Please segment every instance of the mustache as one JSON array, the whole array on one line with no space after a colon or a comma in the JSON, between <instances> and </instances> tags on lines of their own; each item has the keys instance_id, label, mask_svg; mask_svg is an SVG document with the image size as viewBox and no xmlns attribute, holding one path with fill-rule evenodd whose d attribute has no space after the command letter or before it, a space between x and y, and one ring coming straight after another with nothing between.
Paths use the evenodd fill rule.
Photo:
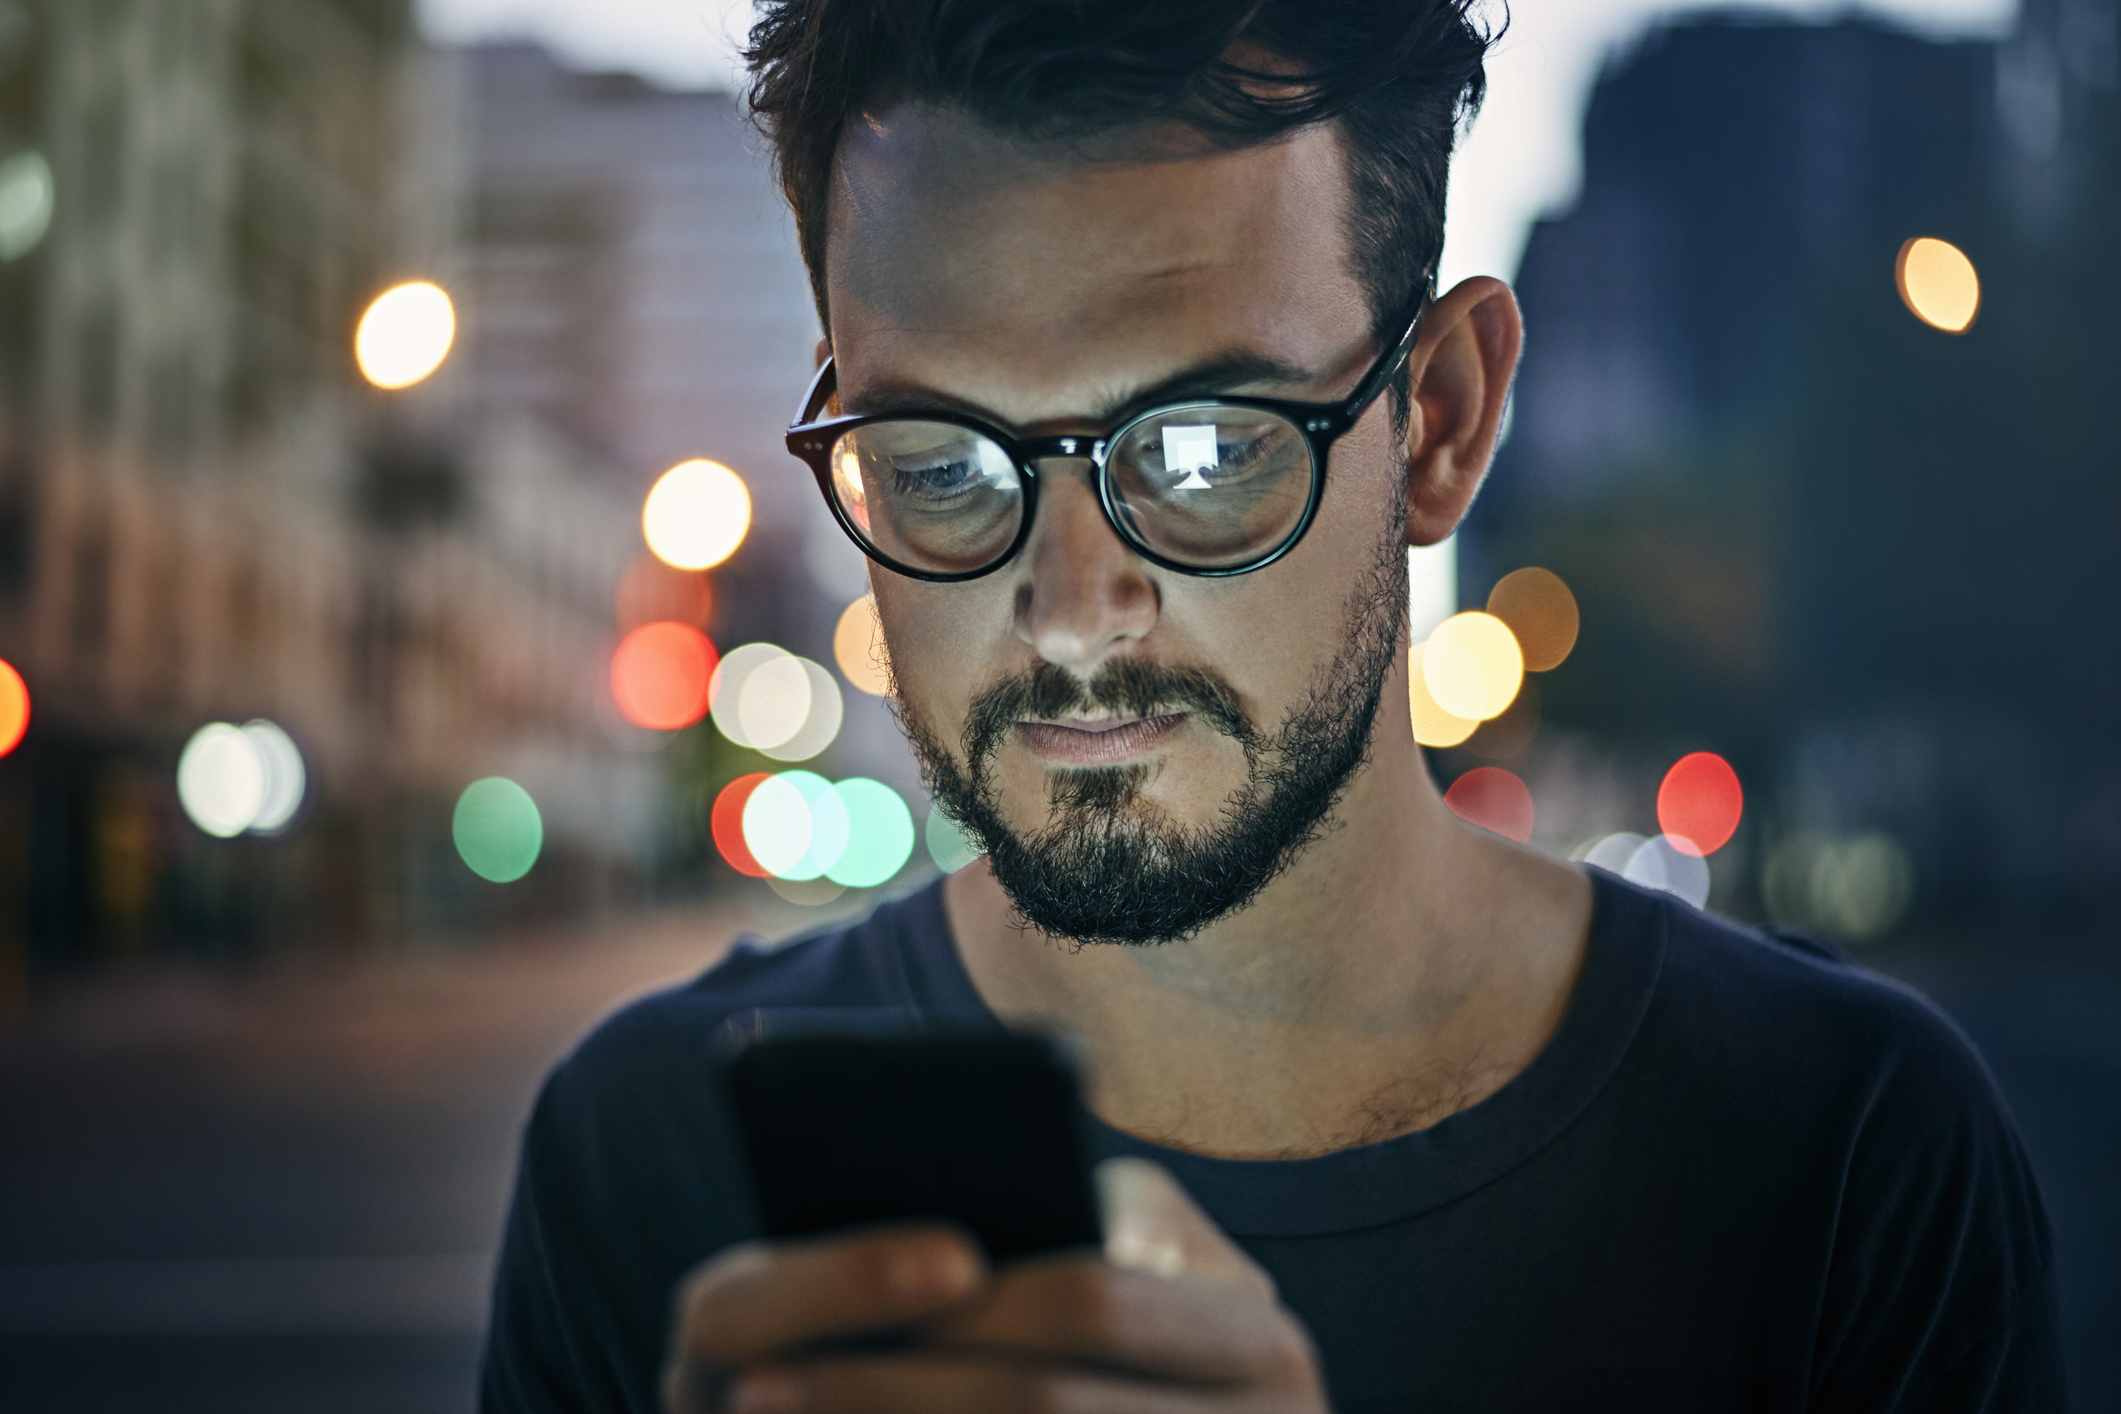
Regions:
<instances>
[{"instance_id":1,"label":"mustache","mask_svg":"<svg viewBox=\"0 0 2121 1414\"><path fill-rule=\"evenodd\" d=\"M994 752L1004 734L1021 721L1058 717L1096 707L1144 718L1181 711L1190 712L1215 731L1236 741L1250 756L1260 748L1259 733L1244 712L1235 688L1219 674L1204 668L1176 668L1130 660L1108 661L1086 682L1051 662L1016 677L1006 679L981 693L972 703L965 730L966 758L976 768Z\"/></svg>"}]
</instances>

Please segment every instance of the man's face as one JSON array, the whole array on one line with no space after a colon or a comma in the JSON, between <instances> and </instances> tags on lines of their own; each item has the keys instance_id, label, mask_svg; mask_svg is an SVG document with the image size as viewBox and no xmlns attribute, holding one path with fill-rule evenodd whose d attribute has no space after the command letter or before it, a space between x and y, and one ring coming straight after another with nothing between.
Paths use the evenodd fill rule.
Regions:
<instances>
[{"instance_id":1,"label":"man's face","mask_svg":"<svg viewBox=\"0 0 2121 1414\"><path fill-rule=\"evenodd\" d=\"M1186 936L1253 897L1314 834L1364 754L1378 693L1404 636L1404 464L1383 399L1337 447L1317 521L1289 556L1254 574L1212 580L1165 571L1132 554L1101 515L1088 462L1044 463L1035 525L1020 555L982 580L932 585L878 570L872 576L907 727L942 803L984 837L998 877L1034 925L1083 940L1156 941ZM1026 435L1103 432L1134 407L1187 394L1247 393L1320 401L1344 398L1375 356L1369 305L1350 268L1344 162L1334 131L1315 127L1273 145L1219 153L1180 132L1091 153L1021 146L937 110L902 105L853 126L841 147L826 272L842 406L851 412L954 406Z\"/></svg>"}]
</instances>

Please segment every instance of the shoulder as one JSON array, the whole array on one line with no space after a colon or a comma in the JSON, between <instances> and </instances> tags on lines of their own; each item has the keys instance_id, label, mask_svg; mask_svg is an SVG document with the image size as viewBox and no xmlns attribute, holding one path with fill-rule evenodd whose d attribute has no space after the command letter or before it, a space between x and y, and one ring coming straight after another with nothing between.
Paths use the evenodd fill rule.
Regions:
<instances>
[{"instance_id":1,"label":"shoulder","mask_svg":"<svg viewBox=\"0 0 2121 1414\"><path fill-rule=\"evenodd\" d=\"M1617 906L1663 938L1660 973L1644 1023L1650 1044L1677 1048L1707 1076L1743 1079L1748 1090L1764 1089L1821 1100L1835 1094L1855 1104L1891 1091L1901 1105L1964 1115L2001 1114L2001 1102L1980 1055L1957 1025L1918 991L1857 965L1837 949L1813 937L1745 926L1690 907L1681 901L1607 880Z\"/></svg>"}]
</instances>

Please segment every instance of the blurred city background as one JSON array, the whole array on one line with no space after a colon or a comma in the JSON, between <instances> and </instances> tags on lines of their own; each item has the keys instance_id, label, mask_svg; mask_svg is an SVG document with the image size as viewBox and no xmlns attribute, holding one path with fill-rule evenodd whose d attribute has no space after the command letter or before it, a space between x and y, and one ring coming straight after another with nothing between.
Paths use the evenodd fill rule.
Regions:
<instances>
[{"instance_id":1,"label":"blurred city background","mask_svg":"<svg viewBox=\"0 0 2121 1414\"><path fill-rule=\"evenodd\" d=\"M730 78L741 4L363 0L0 0L0 1404L25 1410L465 1410L516 1127L543 1068L616 1000L705 967L740 930L786 936L965 862L890 723L862 562L779 437L810 371L818 329L792 231ZM2110 0L1906 0L1859 13L1524 0L1456 172L1446 273L1512 277L1526 311L1528 349L1494 476L1455 543L1414 554L1417 733L1461 815L1742 918L1815 932L1936 997L1982 1045L2024 1129L2052 1209L2078 1408L2121 1409L2121 680L2115 659L2117 463L2102 410L2121 383L2121 10Z\"/></svg>"}]
</instances>

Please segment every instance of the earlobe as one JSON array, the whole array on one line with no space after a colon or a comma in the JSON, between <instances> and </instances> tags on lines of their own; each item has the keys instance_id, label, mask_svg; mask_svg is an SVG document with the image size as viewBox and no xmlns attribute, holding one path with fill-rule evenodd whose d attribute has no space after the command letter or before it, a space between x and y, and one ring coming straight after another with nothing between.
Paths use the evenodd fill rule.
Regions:
<instances>
[{"instance_id":1,"label":"earlobe","mask_svg":"<svg viewBox=\"0 0 2121 1414\"><path fill-rule=\"evenodd\" d=\"M814 347L813 373L820 369L831 355L832 351L831 343L829 335L820 337Z\"/></svg>"},{"instance_id":2,"label":"earlobe","mask_svg":"<svg viewBox=\"0 0 2121 1414\"><path fill-rule=\"evenodd\" d=\"M1405 446L1409 477L1406 533L1409 545L1433 545L1450 535L1470 507L1493 455L1522 341L1521 315L1508 285L1489 277L1474 277L1455 287L1432 306L1423 338L1409 364L1415 381L1413 410Z\"/></svg>"}]
</instances>

